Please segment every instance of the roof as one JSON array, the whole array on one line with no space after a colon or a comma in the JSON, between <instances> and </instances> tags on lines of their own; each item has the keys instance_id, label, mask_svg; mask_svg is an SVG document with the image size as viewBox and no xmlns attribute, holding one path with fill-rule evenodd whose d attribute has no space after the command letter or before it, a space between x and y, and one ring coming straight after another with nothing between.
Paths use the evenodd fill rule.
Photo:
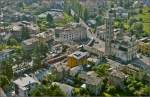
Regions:
<instances>
[{"instance_id":1,"label":"roof","mask_svg":"<svg viewBox=\"0 0 150 97\"><path fill-rule=\"evenodd\" d=\"M70 74L74 76L82 70L83 70L82 66L80 65L75 67L74 67L70 69Z\"/></svg>"},{"instance_id":2,"label":"roof","mask_svg":"<svg viewBox=\"0 0 150 97\"><path fill-rule=\"evenodd\" d=\"M113 70L110 74L111 76L121 78L119 79L124 79L126 76L123 72L115 70Z\"/></svg>"},{"instance_id":3,"label":"roof","mask_svg":"<svg viewBox=\"0 0 150 97\"><path fill-rule=\"evenodd\" d=\"M0 86L0 97L7 97L5 93L4 92Z\"/></svg>"},{"instance_id":4,"label":"roof","mask_svg":"<svg viewBox=\"0 0 150 97\"><path fill-rule=\"evenodd\" d=\"M95 63L99 61L99 59L95 58L89 58L87 59L90 63L91 62Z\"/></svg>"},{"instance_id":5,"label":"roof","mask_svg":"<svg viewBox=\"0 0 150 97\"><path fill-rule=\"evenodd\" d=\"M80 59L88 55L88 52L85 52L77 51L68 56L71 56L75 58L76 59Z\"/></svg>"},{"instance_id":6,"label":"roof","mask_svg":"<svg viewBox=\"0 0 150 97\"><path fill-rule=\"evenodd\" d=\"M31 77L29 76L25 76L27 77L21 77L18 79L12 82L14 83L20 87L24 87L30 84L34 83L38 83L38 81L37 81Z\"/></svg>"},{"instance_id":7,"label":"roof","mask_svg":"<svg viewBox=\"0 0 150 97\"><path fill-rule=\"evenodd\" d=\"M81 73L79 74L79 78L83 79L84 81L85 79L85 83L88 84L92 85L96 85L100 84L103 80L102 78L96 76L98 75L93 71L92 71L85 73Z\"/></svg>"},{"instance_id":8,"label":"roof","mask_svg":"<svg viewBox=\"0 0 150 97\"><path fill-rule=\"evenodd\" d=\"M1 53L9 53L13 51L13 49L5 49L1 51L0 52Z\"/></svg>"},{"instance_id":9,"label":"roof","mask_svg":"<svg viewBox=\"0 0 150 97\"><path fill-rule=\"evenodd\" d=\"M63 27L57 27L55 28L55 32L60 33L64 32L67 33L77 33L79 32L75 30L79 30L76 28L81 28L86 30L86 27L81 23L76 23L72 22L68 24L67 24Z\"/></svg>"},{"instance_id":10,"label":"roof","mask_svg":"<svg viewBox=\"0 0 150 97\"><path fill-rule=\"evenodd\" d=\"M59 86L62 91L66 94L71 94L73 89L75 88L71 86L66 84L57 82L54 82L51 84Z\"/></svg>"},{"instance_id":11,"label":"roof","mask_svg":"<svg viewBox=\"0 0 150 97\"><path fill-rule=\"evenodd\" d=\"M37 37L46 38L51 38L52 36L52 32L44 32L40 33L36 35Z\"/></svg>"},{"instance_id":12,"label":"roof","mask_svg":"<svg viewBox=\"0 0 150 97\"><path fill-rule=\"evenodd\" d=\"M64 14L60 11L62 10L59 11L58 9L57 11L53 9L52 11L48 11L39 15L38 16L38 17L43 18L43 17L47 17L48 14L52 15L53 18L56 19L59 17L64 17Z\"/></svg>"},{"instance_id":13,"label":"roof","mask_svg":"<svg viewBox=\"0 0 150 97\"><path fill-rule=\"evenodd\" d=\"M26 45L31 45L39 40L36 38L31 38L26 40L25 40L22 42Z\"/></svg>"}]
</instances>

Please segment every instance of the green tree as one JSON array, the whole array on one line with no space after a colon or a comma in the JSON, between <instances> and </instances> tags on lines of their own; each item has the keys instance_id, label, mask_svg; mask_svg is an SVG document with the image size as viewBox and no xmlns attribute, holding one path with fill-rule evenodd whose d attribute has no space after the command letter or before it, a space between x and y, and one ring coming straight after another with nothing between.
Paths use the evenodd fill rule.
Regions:
<instances>
[{"instance_id":1,"label":"green tree","mask_svg":"<svg viewBox=\"0 0 150 97\"><path fill-rule=\"evenodd\" d=\"M16 39L12 37L8 39L7 44L11 46L17 45L18 43Z\"/></svg>"},{"instance_id":2,"label":"green tree","mask_svg":"<svg viewBox=\"0 0 150 97\"><path fill-rule=\"evenodd\" d=\"M101 76L107 75L108 74L107 70L110 66L107 64L101 64L103 65L99 65L96 69L96 72Z\"/></svg>"},{"instance_id":3,"label":"green tree","mask_svg":"<svg viewBox=\"0 0 150 97\"><path fill-rule=\"evenodd\" d=\"M7 60L3 61L0 63L1 64L0 73L5 76L7 76L8 80L11 80L13 76L12 64L9 64L11 63Z\"/></svg>"},{"instance_id":4,"label":"green tree","mask_svg":"<svg viewBox=\"0 0 150 97\"><path fill-rule=\"evenodd\" d=\"M99 26L103 23L102 19L103 21L102 16L96 16L96 20L95 18L96 22L96 25Z\"/></svg>"},{"instance_id":5,"label":"green tree","mask_svg":"<svg viewBox=\"0 0 150 97\"><path fill-rule=\"evenodd\" d=\"M46 20L47 20L49 28L50 27L54 27L54 22L53 18L51 14L47 14Z\"/></svg>"},{"instance_id":6,"label":"green tree","mask_svg":"<svg viewBox=\"0 0 150 97\"><path fill-rule=\"evenodd\" d=\"M5 88L5 87L9 85L10 83L7 77L8 76L0 75L0 88L1 86L4 90Z\"/></svg>"},{"instance_id":7,"label":"green tree","mask_svg":"<svg viewBox=\"0 0 150 97\"><path fill-rule=\"evenodd\" d=\"M25 40L31 37L30 36L29 30L26 26L22 26L21 32L22 30L21 36L21 40Z\"/></svg>"},{"instance_id":8,"label":"green tree","mask_svg":"<svg viewBox=\"0 0 150 97\"><path fill-rule=\"evenodd\" d=\"M131 27L131 31L135 34L136 34L137 37L141 37L144 31L143 30L143 23L139 22L134 23Z\"/></svg>"},{"instance_id":9,"label":"green tree","mask_svg":"<svg viewBox=\"0 0 150 97\"><path fill-rule=\"evenodd\" d=\"M35 90L33 92L32 90L31 97L40 96L65 96L65 95L62 91L57 85L53 85L49 84L50 85L41 85L37 86Z\"/></svg>"},{"instance_id":10,"label":"green tree","mask_svg":"<svg viewBox=\"0 0 150 97\"><path fill-rule=\"evenodd\" d=\"M88 20L89 16L87 8L84 8L84 16L83 18L86 22Z\"/></svg>"},{"instance_id":11,"label":"green tree","mask_svg":"<svg viewBox=\"0 0 150 97\"><path fill-rule=\"evenodd\" d=\"M136 18L130 18L129 21L129 26L131 26L138 21L137 20Z\"/></svg>"},{"instance_id":12,"label":"green tree","mask_svg":"<svg viewBox=\"0 0 150 97\"><path fill-rule=\"evenodd\" d=\"M50 24L51 23L53 22L53 18L51 14L47 14L47 20Z\"/></svg>"}]
</instances>

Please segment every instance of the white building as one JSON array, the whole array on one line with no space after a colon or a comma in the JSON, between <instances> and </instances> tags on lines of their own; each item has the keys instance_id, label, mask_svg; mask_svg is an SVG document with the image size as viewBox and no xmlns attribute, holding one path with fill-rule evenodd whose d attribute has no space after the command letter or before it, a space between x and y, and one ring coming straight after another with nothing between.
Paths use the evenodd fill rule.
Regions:
<instances>
[{"instance_id":1,"label":"white building","mask_svg":"<svg viewBox=\"0 0 150 97\"><path fill-rule=\"evenodd\" d=\"M39 40L38 38L32 38L22 41L21 45L23 49L27 50L31 50L35 48L34 47L38 44Z\"/></svg>"},{"instance_id":2,"label":"white building","mask_svg":"<svg viewBox=\"0 0 150 97\"><path fill-rule=\"evenodd\" d=\"M128 36L124 36L121 38L121 36L117 36L120 38L122 39L119 39L118 38L112 42L111 46L111 50L112 56L116 57L117 58L122 60L120 61L127 62L128 62L136 58L137 56L137 44L138 46L137 42L138 43L135 37L134 36L130 37Z\"/></svg>"},{"instance_id":3,"label":"white building","mask_svg":"<svg viewBox=\"0 0 150 97\"><path fill-rule=\"evenodd\" d=\"M55 38L59 40L60 41L64 41L62 42L67 41L65 42L73 41L77 41L86 40L87 38L87 28L83 25L79 23L72 23L70 24L69 24L64 27L57 27L55 30Z\"/></svg>"},{"instance_id":4,"label":"white building","mask_svg":"<svg viewBox=\"0 0 150 97\"><path fill-rule=\"evenodd\" d=\"M118 33L114 33L113 26L112 27L113 23L112 25L113 21L113 12L114 11L110 10L109 15L109 17L107 17L106 24L106 31L105 35L106 33L105 46L105 55L112 58L118 59L125 63L126 63L130 61L131 61L136 58L137 54L137 48L138 42L135 36L128 35L124 35L126 34L123 29L124 28L120 27L120 31Z\"/></svg>"},{"instance_id":5,"label":"white building","mask_svg":"<svg viewBox=\"0 0 150 97\"><path fill-rule=\"evenodd\" d=\"M19 96L20 97L28 97L32 90L35 90L33 89L37 86L35 85L38 85L38 81L37 81L31 77L29 76L25 76L27 77L22 77L14 81L13 82L15 86L15 94Z\"/></svg>"},{"instance_id":6,"label":"white building","mask_svg":"<svg viewBox=\"0 0 150 97\"><path fill-rule=\"evenodd\" d=\"M102 25L102 26L97 27L96 32L96 37L102 40L105 40L106 36L106 25Z\"/></svg>"},{"instance_id":7,"label":"white building","mask_svg":"<svg viewBox=\"0 0 150 97\"><path fill-rule=\"evenodd\" d=\"M72 94L74 87L71 86L66 84L57 82L54 82L51 84L59 86L60 89L65 93L66 97L71 97L72 95Z\"/></svg>"}]
</instances>

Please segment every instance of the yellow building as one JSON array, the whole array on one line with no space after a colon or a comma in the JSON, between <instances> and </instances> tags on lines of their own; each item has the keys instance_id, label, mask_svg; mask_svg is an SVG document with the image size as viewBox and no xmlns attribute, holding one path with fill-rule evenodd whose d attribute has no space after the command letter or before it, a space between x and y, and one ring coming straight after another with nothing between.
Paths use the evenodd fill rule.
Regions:
<instances>
[{"instance_id":1,"label":"yellow building","mask_svg":"<svg viewBox=\"0 0 150 97\"><path fill-rule=\"evenodd\" d=\"M77 51L69 55L68 56L67 66L71 68L77 66L78 65L82 65L87 64L87 59L88 53L86 52Z\"/></svg>"}]
</instances>

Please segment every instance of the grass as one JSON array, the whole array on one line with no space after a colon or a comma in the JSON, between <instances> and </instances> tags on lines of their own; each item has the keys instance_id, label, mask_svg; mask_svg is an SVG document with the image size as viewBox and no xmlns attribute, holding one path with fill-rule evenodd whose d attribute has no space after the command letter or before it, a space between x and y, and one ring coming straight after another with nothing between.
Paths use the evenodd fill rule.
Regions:
<instances>
[{"instance_id":1,"label":"grass","mask_svg":"<svg viewBox=\"0 0 150 97\"><path fill-rule=\"evenodd\" d=\"M61 27L63 27L67 24L74 21L74 19L71 15L70 17L67 13L64 13L64 19L60 20L55 20L55 25Z\"/></svg>"},{"instance_id":2,"label":"grass","mask_svg":"<svg viewBox=\"0 0 150 97\"><path fill-rule=\"evenodd\" d=\"M150 7L144 7L143 9L143 13L135 15L134 17L138 19L142 18L143 19L143 23L145 34L146 32L149 36L150 34L150 13L148 12L150 9Z\"/></svg>"},{"instance_id":3,"label":"grass","mask_svg":"<svg viewBox=\"0 0 150 97\"><path fill-rule=\"evenodd\" d=\"M2 51L6 49L20 49L22 47L20 45L14 46L9 46L5 44L0 44L0 51Z\"/></svg>"}]
</instances>

